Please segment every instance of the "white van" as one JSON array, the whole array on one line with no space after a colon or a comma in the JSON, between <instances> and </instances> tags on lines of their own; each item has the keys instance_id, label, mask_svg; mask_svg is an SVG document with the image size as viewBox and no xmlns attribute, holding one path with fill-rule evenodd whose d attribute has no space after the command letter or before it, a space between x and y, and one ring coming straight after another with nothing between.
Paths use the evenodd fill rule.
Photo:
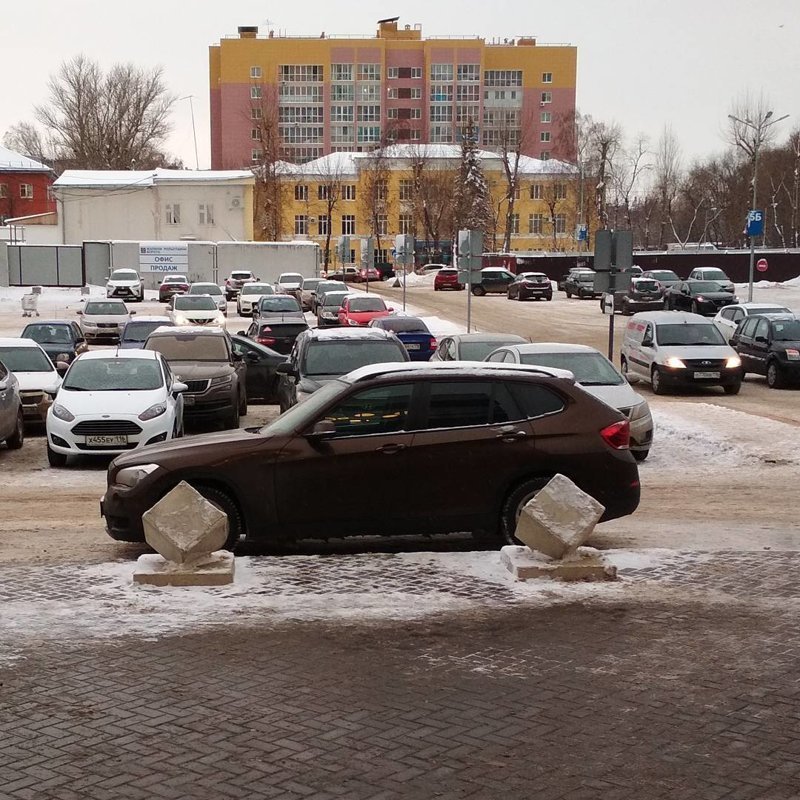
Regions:
<instances>
[{"instance_id":1,"label":"white van","mask_svg":"<svg viewBox=\"0 0 800 800\"><path fill-rule=\"evenodd\" d=\"M650 382L655 394L663 394L672 388L691 386L722 386L726 394L738 395L743 377L740 359L710 319L697 314L673 311L656 311L634 314L626 326L620 353L622 373L633 383L640 379Z\"/></svg>"}]
</instances>

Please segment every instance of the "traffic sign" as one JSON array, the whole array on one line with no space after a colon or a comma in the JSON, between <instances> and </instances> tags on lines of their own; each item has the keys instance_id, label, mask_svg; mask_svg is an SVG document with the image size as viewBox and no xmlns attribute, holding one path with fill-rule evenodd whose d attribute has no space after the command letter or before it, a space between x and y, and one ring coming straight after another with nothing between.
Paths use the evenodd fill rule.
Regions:
<instances>
[{"instance_id":1,"label":"traffic sign","mask_svg":"<svg viewBox=\"0 0 800 800\"><path fill-rule=\"evenodd\" d=\"M751 238L761 236L763 235L764 223L764 217L763 210L759 209L753 209L748 212L746 229L745 232L747 236Z\"/></svg>"},{"instance_id":2,"label":"traffic sign","mask_svg":"<svg viewBox=\"0 0 800 800\"><path fill-rule=\"evenodd\" d=\"M766 258L762 258L757 261L756 265L756 269L760 272L766 272L768 268L768 262Z\"/></svg>"}]
</instances>

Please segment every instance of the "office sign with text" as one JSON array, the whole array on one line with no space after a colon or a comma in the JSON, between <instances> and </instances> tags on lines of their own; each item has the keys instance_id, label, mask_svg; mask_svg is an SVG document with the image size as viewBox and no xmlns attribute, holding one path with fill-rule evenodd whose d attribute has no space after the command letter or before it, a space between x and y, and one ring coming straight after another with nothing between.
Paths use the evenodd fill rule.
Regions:
<instances>
[{"instance_id":1,"label":"office sign with text","mask_svg":"<svg viewBox=\"0 0 800 800\"><path fill-rule=\"evenodd\" d=\"M147 273L174 273L185 274L188 270L188 243L182 242L139 242L139 264L140 272Z\"/></svg>"}]
</instances>

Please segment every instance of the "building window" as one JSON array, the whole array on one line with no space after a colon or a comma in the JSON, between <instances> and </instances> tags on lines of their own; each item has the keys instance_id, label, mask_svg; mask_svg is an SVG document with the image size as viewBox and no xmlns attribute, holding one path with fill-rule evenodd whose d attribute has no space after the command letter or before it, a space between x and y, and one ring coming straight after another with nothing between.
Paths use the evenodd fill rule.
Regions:
<instances>
[{"instance_id":1,"label":"building window","mask_svg":"<svg viewBox=\"0 0 800 800\"><path fill-rule=\"evenodd\" d=\"M496 87L522 86L522 70L486 70L484 77L485 86Z\"/></svg>"},{"instance_id":2,"label":"building window","mask_svg":"<svg viewBox=\"0 0 800 800\"><path fill-rule=\"evenodd\" d=\"M549 92L541 92L541 104L550 104L552 101L552 93L548 91Z\"/></svg>"},{"instance_id":3,"label":"building window","mask_svg":"<svg viewBox=\"0 0 800 800\"><path fill-rule=\"evenodd\" d=\"M301 145L319 143L323 142L324 131L323 127L306 126L296 123L292 125L283 125L279 126L279 133L285 145Z\"/></svg>"},{"instance_id":4,"label":"building window","mask_svg":"<svg viewBox=\"0 0 800 800\"><path fill-rule=\"evenodd\" d=\"M411 234L413 231L413 215L409 213L401 213L399 216L399 234Z\"/></svg>"},{"instance_id":5,"label":"building window","mask_svg":"<svg viewBox=\"0 0 800 800\"><path fill-rule=\"evenodd\" d=\"M362 81L381 81L381 65L378 63L371 63L369 64L358 64L357 80Z\"/></svg>"},{"instance_id":6,"label":"building window","mask_svg":"<svg viewBox=\"0 0 800 800\"><path fill-rule=\"evenodd\" d=\"M518 213L513 213L510 218L510 230L511 234L519 234L519 225L520 217Z\"/></svg>"},{"instance_id":7,"label":"building window","mask_svg":"<svg viewBox=\"0 0 800 800\"><path fill-rule=\"evenodd\" d=\"M385 180L378 180L375 184L375 195L377 200L384 201L387 199L388 193L388 182Z\"/></svg>"},{"instance_id":8,"label":"building window","mask_svg":"<svg viewBox=\"0 0 800 800\"><path fill-rule=\"evenodd\" d=\"M452 82L453 78L453 64L431 64L430 71L430 79L432 82L441 81L445 81Z\"/></svg>"},{"instance_id":9,"label":"building window","mask_svg":"<svg viewBox=\"0 0 800 800\"><path fill-rule=\"evenodd\" d=\"M473 125L477 124L479 117L479 105L468 105L466 106L456 106L456 121L460 123L472 123Z\"/></svg>"},{"instance_id":10,"label":"building window","mask_svg":"<svg viewBox=\"0 0 800 800\"><path fill-rule=\"evenodd\" d=\"M453 98L453 85L431 85L430 94L430 98L432 102L452 102Z\"/></svg>"},{"instance_id":11,"label":"building window","mask_svg":"<svg viewBox=\"0 0 800 800\"><path fill-rule=\"evenodd\" d=\"M329 186L326 184L320 184L317 188L318 200L327 200L329 196Z\"/></svg>"},{"instance_id":12,"label":"building window","mask_svg":"<svg viewBox=\"0 0 800 800\"><path fill-rule=\"evenodd\" d=\"M262 159L263 151L259 149L252 149L251 152L251 162L258 162Z\"/></svg>"},{"instance_id":13,"label":"building window","mask_svg":"<svg viewBox=\"0 0 800 800\"><path fill-rule=\"evenodd\" d=\"M346 84L342 85L331 85L331 102L345 102L354 100L354 87L351 85Z\"/></svg>"},{"instance_id":14,"label":"building window","mask_svg":"<svg viewBox=\"0 0 800 800\"><path fill-rule=\"evenodd\" d=\"M355 135L355 129L353 125L331 125L331 139L332 143L340 143L353 142ZM344 148L346 151L348 148Z\"/></svg>"},{"instance_id":15,"label":"building window","mask_svg":"<svg viewBox=\"0 0 800 800\"><path fill-rule=\"evenodd\" d=\"M213 208L213 204L205 204L201 203L198 207L198 221L200 225L211 225L215 224Z\"/></svg>"},{"instance_id":16,"label":"building window","mask_svg":"<svg viewBox=\"0 0 800 800\"><path fill-rule=\"evenodd\" d=\"M262 70L261 66L250 66L250 79L260 79L262 76Z\"/></svg>"},{"instance_id":17,"label":"building window","mask_svg":"<svg viewBox=\"0 0 800 800\"><path fill-rule=\"evenodd\" d=\"M381 130L380 126L358 126L357 131L357 141L360 143L378 143L380 139Z\"/></svg>"},{"instance_id":18,"label":"building window","mask_svg":"<svg viewBox=\"0 0 800 800\"><path fill-rule=\"evenodd\" d=\"M20 186L20 198L33 199L34 194L33 191L33 184L23 183Z\"/></svg>"},{"instance_id":19,"label":"building window","mask_svg":"<svg viewBox=\"0 0 800 800\"><path fill-rule=\"evenodd\" d=\"M542 74L542 83L546 83L546 84L554 82L553 81L553 76L552 72L545 72L543 73Z\"/></svg>"},{"instance_id":20,"label":"building window","mask_svg":"<svg viewBox=\"0 0 800 800\"><path fill-rule=\"evenodd\" d=\"M457 86L456 97L457 102L471 102L478 103L480 100L480 87L477 85L468 85L464 86Z\"/></svg>"},{"instance_id":21,"label":"building window","mask_svg":"<svg viewBox=\"0 0 800 800\"><path fill-rule=\"evenodd\" d=\"M549 131L543 131L541 132L540 133L540 141L544 143L546 142L550 142L551 138L551 132Z\"/></svg>"},{"instance_id":22,"label":"building window","mask_svg":"<svg viewBox=\"0 0 800 800\"><path fill-rule=\"evenodd\" d=\"M416 88L411 88L409 97L412 99L421 99L422 93L422 89L418 87Z\"/></svg>"},{"instance_id":23,"label":"building window","mask_svg":"<svg viewBox=\"0 0 800 800\"><path fill-rule=\"evenodd\" d=\"M381 98L381 85L376 85L367 84L359 86L359 94L358 99L360 103L379 103Z\"/></svg>"},{"instance_id":24,"label":"building window","mask_svg":"<svg viewBox=\"0 0 800 800\"><path fill-rule=\"evenodd\" d=\"M433 143L452 143L453 135L452 125L440 125L431 125L430 130L430 141Z\"/></svg>"},{"instance_id":25,"label":"building window","mask_svg":"<svg viewBox=\"0 0 800 800\"><path fill-rule=\"evenodd\" d=\"M550 151L546 150L542 151L540 155L540 159L545 161L550 159L551 156Z\"/></svg>"},{"instance_id":26,"label":"building window","mask_svg":"<svg viewBox=\"0 0 800 800\"><path fill-rule=\"evenodd\" d=\"M397 87L391 87L387 89L387 99L398 99L399 96Z\"/></svg>"},{"instance_id":27,"label":"building window","mask_svg":"<svg viewBox=\"0 0 800 800\"><path fill-rule=\"evenodd\" d=\"M6 184L0 184L0 198L7 198L8 196L8 185Z\"/></svg>"},{"instance_id":28,"label":"building window","mask_svg":"<svg viewBox=\"0 0 800 800\"><path fill-rule=\"evenodd\" d=\"M306 104L311 103L320 104L323 100L323 87L315 85L293 84L281 84L279 87L279 99L281 104L298 103Z\"/></svg>"},{"instance_id":29,"label":"building window","mask_svg":"<svg viewBox=\"0 0 800 800\"><path fill-rule=\"evenodd\" d=\"M387 111L387 119L399 119L399 109L395 108L388 108Z\"/></svg>"},{"instance_id":30,"label":"building window","mask_svg":"<svg viewBox=\"0 0 800 800\"><path fill-rule=\"evenodd\" d=\"M344 185L342 188L342 199L348 201L356 201L356 185Z\"/></svg>"},{"instance_id":31,"label":"building window","mask_svg":"<svg viewBox=\"0 0 800 800\"><path fill-rule=\"evenodd\" d=\"M343 215L341 219L341 235L355 235L355 215Z\"/></svg>"},{"instance_id":32,"label":"building window","mask_svg":"<svg viewBox=\"0 0 800 800\"><path fill-rule=\"evenodd\" d=\"M397 79L399 76L399 67L387 67L387 79Z\"/></svg>"},{"instance_id":33,"label":"building window","mask_svg":"<svg viewBox=\"0 0 800 800\"><path fill-rule=\"evenodd\" d=\"M262 98L262 86L250 86L250 99L257 100Z\"/></svg>"},{"instance_id":34,"label":"building window","mask_svg":"<svg viewBox=\"0 0 800 800\"><path fill-rule=\"evenodd\" d=\"M363 122L376 122L381 120L381 109L380 105L358 105L358 121Z\"/></svg>"},{"instance_id":35,"label":"building window","mask_svg":"<svg viewBox=\"0 0 800 800\"><path fill-rule=\"evenodd\" d=\"M308 185L298 184L294 186L294 199L297 201L308 201Z\"/></svg>"},{"instance_id":36,"label":"building window","mask_svg":"<svg viewBox=\"0 0 800 800\"><path fill-rule=\"evenodd\" d=\"M411 129L409 132L409 139L413 141L421 141L421 131L418 129Z\"/></svg>"},{"instance_id":37,"label":"building window","mask_svg":"<svg viewBox=\"0 0 800 800\"><path fill-rule=\"evenodd\" d=\"M378 214L376 221L376 231L377 235L382 236L388 235L388 216L385 214Z\"/></svg>"},{"instance_id":38,"label":"building window","mask_svg":"<svg viewBox=\"0 0 800 800\"><path fill-rule=\"evenodd\" d=\"M331 105L331 122L352 122L354 119L354 107L351 105Z\"/></svg>"},{"instance_id":39,"label":"building window","mask_svg":"<svg viewBox=\"0 0 800 800\"><path fill-rule=\"evenodd\" d=\"M323 78L323 69L322 65L279 65L279 81L283 83L286 82L300 82L304 83L313 82L322 82Z\"/></svg>"},{"instance_id":40,"label":"building window","mask_svg":"<svg viewBox=\"0 0 800 800\"><path fill-rule=\"evenodd\" d=\"M550 111L545 111L540 113L540 122L544 124L551 123L552 119L552 115Z\"/></svg>"},{"instance_id":41,"label":"building window","mask_svg":"<svg viewBox=\"0 0 800 800\"><path fill-rule=\"evenodd\" d=\"M335 63L337 64L331 64L331 81L353 81L353 64Z\"/></svg>"},{"instance_id":42,"label":"building window","mask_svg":"<svg viewBox=\"0 0 800 800\"><path fill-rule=\"evenodd\" d=\"M542 199L543 195L543 184L532 184L530 187L530 199Z\"/></svg>"},{"instance_id":43,"label":"building window","mask_svg":"<svg viewBox=\"0 0 800 800\"><path fill-rule=\"evenodd\" d=\"M460 64L457 68L457 78L459 82L478 82L480 79L480 64Z\"/></svg>"},{"instance_id":44,"label":"building window","mask_svg":"<svg viewBox=\"0 0 800 800\"><path fill-rule=\"evenodd\" d=\"M252 128L251 131L251 140L253 140L260 141L262 137L261 136L261 130L258 128Z\"/></svg>"},{"instance_id":45,"label":"building window","mask_svg":"<svg viewBox=\"0 0 800 800\"><path fill-rule=\"evenodd\" d=\"M556 200L565 200L567 197L567 185L563 183L555 183L553 189L553 195Z\"/></svg>"},{"instance_id":46,"label":"building window","mask_svg":"<svg viewBox=\"0 0 800 800\"><path fill-rule=\"evenodd\" d=\"M530 214L528 220L528 230L530 234L541 235L543 230L543 216L540 212L535 214Z\"/></svg>"},{"instance_id":47,"label":"building window","mask_svg":"<svg viewBox=\"0 0 800 800\"><path fill-rule=\"evenodd\" d=\"M308 235L308 215L295 215L294 220L294 235Z\"/></svg>"},{"instance_id":48,"label":"building window","mask_svg":"<svg viewBox=\"0 0 800 800\"><path fill-rule=\"evenodd\" d=\"M430 106L430 120L432 123L441 122L451 122L453 118L453 109L451 105L445 105L441 106Z\"/></svg>"},{"instance_id":49,"label":"building window","mask_svg":"<svg viewBox=\"0 0 800 800\"><path fill-rule=\"evenodd\" d=\"M174 203L176 204L167 203L165 208L166 212L166 224L171 225L176 225L180 224L180 204Z\"/></svg>"},{"instance_id":50,"label":"building window","mask_svg":"<svg viewBox=\"0 0 800 800\"><path fill-rule=\"evenodd\" d=\"M560 235L566 233L566 214L555 214L553 219L554 231L555 233Z\"/></svg>"},{"instance_id":51,"label":"building window","mask_svg":"<svg viewBox=\"0 0 800 800\"><path fill-rule=\"evenodd\" d=\"M422 79L422 67L411 67L410 70L409 78L414 79Z\"/></svg>"},{"instance_id":52,"label":"building window","mask_svg":"<svg viewBox=\"0 0 800 800\"><path fill-rule=\"evenodd\" d=\"M279 109L279 123L288 124L319 125L324 123L324 113L323 108L316 106L281 106Z\"/></svg>"},{"instance_id":53,"label":"building window","mask_svg":"<svg viewBox=\"0 0 800 800\"><path fill-rule=\"evenodd\" d=\"M327 235L330 231L330 215L318 215L318 235Z\"/></svg>"},{"instance_id":54,"label":"building window","mask_svg":"<svg viewBox=\"0 0 800 800\"><path fill-rule=\"evenodd\" d=\"M258 108L251 108L251 120L261 120L263 117L263 111L260 107Z\"/></svg>"}]
</instances>

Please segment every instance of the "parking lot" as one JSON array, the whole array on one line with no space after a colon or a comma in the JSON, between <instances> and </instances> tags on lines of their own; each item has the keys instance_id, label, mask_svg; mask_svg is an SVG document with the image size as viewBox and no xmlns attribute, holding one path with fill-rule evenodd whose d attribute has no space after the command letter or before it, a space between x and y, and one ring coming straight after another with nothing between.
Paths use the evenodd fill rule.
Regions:
<instances>
[{"instance_id":1,"label":"parking lot","mask_svg":"<svg viewBox=\"0 0 800 800\"><path fill-rule=\"evenodd\" d=\"M505 796L582 797L793 798L800 782L800 745L794 725L798 531L793 496L800 470L800 391L767 389L763 379L750 377L735 398L715 389L656 398L646 386L637 387L652 405L657 434L650 457L640 465L643 503L634 515L600 525L591 542L619 565L622 581L604 586L515 585L504 575L495 551L478 549L466 536L444 540L310 542L288 554L264 548L244 550L235 587L188 594L133 590L129 583L131 563L143 548L112 541L104 532L98 502L105 485L105 459L76 461L62 470L48 467L43 435L32 430L21 451L0 450L0 565L4 614L0 626L0 766L9 798L218 797L479 798ZM584 342L605 351L607 324L595 301L567 300L558 292L552 302L509 303L502 295L473 298L473 322L480 330L518 333L535 340ZM428 286L409 286L407 306L430 320L435 334L456 331L465 318L465 292L433 293ZM17 301L0 293L0 335L17 335L23 326ZM78 303L46 294L41 316L71 318ZM800 309L800 289L764 288L756 296ZM277 415L277 406L251 403L242 426L261 424ZM402 291L383 285L378 291L399 308ZM164 307L149 301L133 307L140 313L159 313ZM231 313L227 326L234 333L247 325ZM459 478L456 471L430 478L443 484Z\"/></svg>"}]
</instances>

